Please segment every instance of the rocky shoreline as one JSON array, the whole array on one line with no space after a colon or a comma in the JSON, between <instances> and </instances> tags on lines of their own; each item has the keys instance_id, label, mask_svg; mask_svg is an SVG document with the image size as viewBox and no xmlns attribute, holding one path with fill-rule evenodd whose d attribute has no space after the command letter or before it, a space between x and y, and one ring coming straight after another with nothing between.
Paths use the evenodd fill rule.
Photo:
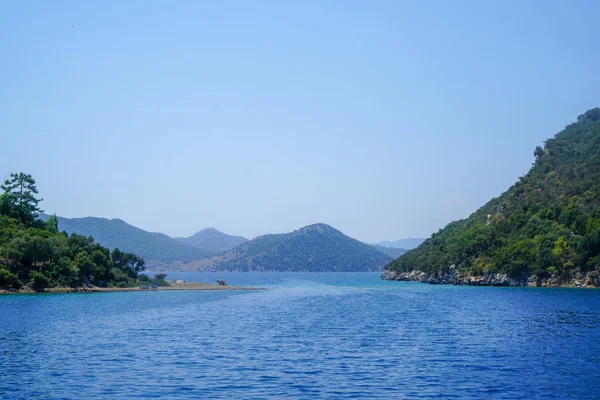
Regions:
<instances>
[{"instance_id":1,"label":"rocky shoreline","mask_svg":"<svg viewBox=\"0 0 600 400\"><path fill-rule=\"evenodd\" d=\"M570 287L593 288L600 287L600 274L595 271L567 280L561 280L557 278L541 279L535 275L521 278L513 278L506 274L492 273L488 273L482 276L466 276L460 273L456 267L452 266L444 273L427 273L416 270L405 272L387 270L380 276L384 280L402 281L435 284L467 285L476 286L509 286L532 287Z\"/></svg>"},{"instance_id":2,"label":"rocky shoreline","mask_svg":"<svg viewBox=\"0 0 600 400\"><path fill-rule=\"evenodd\" d=\"M0 289L0 294L15 294L66 293L85 293L114 292L157 291L177 291L200 290L231 290L235 291L246 290L266 290L260 287L238 286L233 286L212 284L197 282L186 282L184 283L172 284L169 286L158 286L155 290L142 289L139 287L132 287L120 288L116 287L110 288L97 287L95 286L70 288L72 287L63 287L47 288L40 291L36 291L29 287L24 287L18 290L4 290Z\"/></svg>"}]
</instances>

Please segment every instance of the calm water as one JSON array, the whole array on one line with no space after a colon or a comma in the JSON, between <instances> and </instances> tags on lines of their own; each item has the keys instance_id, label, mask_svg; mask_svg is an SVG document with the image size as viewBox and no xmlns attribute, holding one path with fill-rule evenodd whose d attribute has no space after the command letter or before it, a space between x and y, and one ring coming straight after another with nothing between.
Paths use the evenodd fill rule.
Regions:
<instances>
[{"instance_id":1,"label":"calm water","mask_svg":"<svg viewBox=\"0 0 600 400\"><path fill-rule=\"evenodd\" d=\"M199 280L225 279L231 284L260 284L270 289L262 292L146 292L58 295L28 295L0 296L0 398L108 398L385 398L600 398L600 290L455 287L380 281L377 274L360 274L178 273L170 276Z\"/></svg>"}]
</instances>

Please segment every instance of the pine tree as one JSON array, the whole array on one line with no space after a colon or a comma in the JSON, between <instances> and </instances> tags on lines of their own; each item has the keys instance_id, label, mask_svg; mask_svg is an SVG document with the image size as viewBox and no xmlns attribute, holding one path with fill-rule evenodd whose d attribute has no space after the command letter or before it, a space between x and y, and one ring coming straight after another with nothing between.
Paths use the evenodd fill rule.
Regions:
<instances>
[{"instance_id":1,"label":"pine tree","mask_svg":"<svg viewBox=\"0 0 600 400\"><path fill-rule=\"evenodd\" d=\"M35 185L35 181L31 175L22 173L12 173L9 178L0 187L5 192L2 196L3 207L9 215L19 218L23 223L32 224L35 220L38 214L43 211L37 206L42 200L35 197L38 191Z\"/></svg>"}]
</instances>

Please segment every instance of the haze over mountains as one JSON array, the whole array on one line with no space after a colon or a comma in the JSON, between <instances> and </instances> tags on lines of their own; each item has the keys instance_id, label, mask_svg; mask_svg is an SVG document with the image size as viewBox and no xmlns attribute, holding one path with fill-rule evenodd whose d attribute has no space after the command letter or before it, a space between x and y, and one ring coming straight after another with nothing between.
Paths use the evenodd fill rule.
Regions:
<instances>
[{"instance_id":1,"label":"haze over mountains","mask_svg":"<svg viewBox=\"0 0 600 400\"><path fill-rule=\"evenodd\" d=\"M426 240L425 238L408 238L404 239L400 239L395 241L383 241L375 244L382 247L391 248L396 248L401 249L410 250L418 246Z\"/></svg>"},{"instance_id":2,"label":"haze over mountains","mask_svg":"<svg viewBox=\"0 0 600 400\"><path fill-rule=\"evenodd\" d=\"M74 233L87 236L93 236L95 241L111 249L118 248L122 251L134 253L140 256L146 260L147 265L155 267L168 267L176 263L193 261L215 255L227 247L227 243L231 243L229 249L246 238L226 235L213 229L202 231L189 238L174 239L162 233L155 233L146 231L131 225L120 219L110 219L94 217L74 218L58 217L58 227L60 231L65 231L69 234ZM41 214L39 218L46 221L49 215Z\"/></svg>"},{"instance_id":3,"label":"haze over mountains","mask_svg":"<svg viewBox=\"0 0 600 400\"><path fill-rule=\"evenodd\" d=\"M369 245L356 240L325 224L314 224L286 234L263 235L251 241L241 236L234 236L223 233L213 228L206 228L187 238L182 237L172 238L162 233L149 232L131 225L120 219L110 219L94 217L74 218L58 217L58 227L60 231L94 237L95 241L110 249L118 248L123 251L134 253L144 258L149 268L169 270L177 269L192 270L211 268L228 270L287 271L373 271L382 269L384 265L408 250L398 248ZM47 220L49 216L41 213L40 219Z\"/></svg>"},{"instance_id":4,"label":"haze over mountains","mask_svg":"<svg viewBox=\"0 0 600 400\"><path fill-rule=\"evenodd\" d=\"M332 271L341 272L374 271L380 270L393 259L372 246L346 236L341 232L326 224L319 223L307 226L289 233L263 235L219 255L180 267L184 270L211 269L231 271L298 271L313 272Z\"/></svg>"},{"instance_id":5,"label":"haze over mountains","mask_svg":"<svg viewBox=\"0 0 600 400\"><path fill-rule=\"evenodd\" d=\"M175 239L180 242L195 247L217 254L240 245L248 241L247 238L240 236L234 236L223 233L213 228L206 228L187 238L181 237L176 237Z\"/></svg>"},{"instance_id":6,"label":"haze over mountains","mask_svg":"<svg viewBox=\"0 0 600 400\"><path fill-rule=\"evenodd\" d=\"M385 247L378 245L370 245L372 246L379 251L395 259L401 255L406 253L409 249L390 247Z\"/></svg>"}]
</instances>

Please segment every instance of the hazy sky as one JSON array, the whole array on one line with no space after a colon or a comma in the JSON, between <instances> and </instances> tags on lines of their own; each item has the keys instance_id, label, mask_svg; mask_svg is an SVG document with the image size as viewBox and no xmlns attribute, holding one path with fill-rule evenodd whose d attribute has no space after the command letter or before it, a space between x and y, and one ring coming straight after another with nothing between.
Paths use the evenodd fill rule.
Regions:
<instances>
[{"instance_id":1,"label":"hazy sky","mask_svg":"<svg viewBox=\"0 0 600 400\"><path fill-rule=\"evenodd\" d=\"M532 165L534 148L590 108L600 105L600 2L594 1L439 1L289 1L56 1L15 1L0 1L0 179L20 170L35 176L46 211L68 217L92 216L117 217L144 229L183 237L208 226L247 237L293 230L314 222L326 222L353 237L369 242L406 237L426 237L452 220L463 218L508 187Z\"/></svg>"}]
</instances>

